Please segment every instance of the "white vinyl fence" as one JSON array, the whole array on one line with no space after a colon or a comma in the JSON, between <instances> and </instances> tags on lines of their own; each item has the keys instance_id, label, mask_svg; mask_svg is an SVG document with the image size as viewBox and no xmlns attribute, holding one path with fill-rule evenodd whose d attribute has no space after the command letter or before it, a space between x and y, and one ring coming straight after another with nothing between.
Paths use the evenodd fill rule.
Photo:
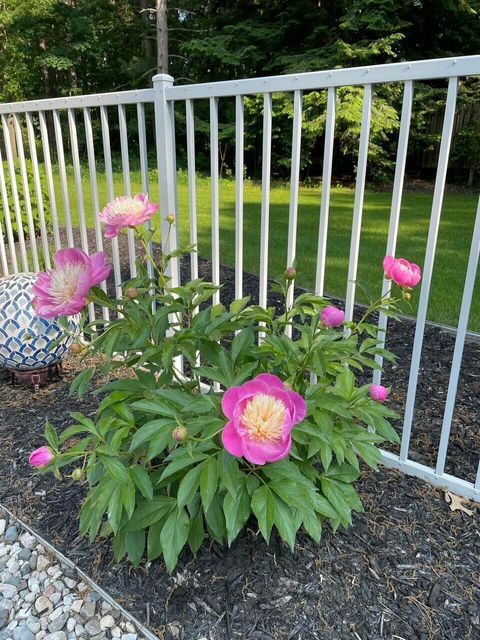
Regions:
<instances>
[{"instance_id":1,"label":"white vinyl fence","mask_svg":"<svg viewBox=\"0 0 480 640\"><path fill-rule=\"evenodd\" d=\"M398 454L383 452L384 463L473 499L480 499L480 464L474 483L445 473L444 469L480 248L480 204L477 211L452 362L448 393L435 469L408 459L420 362L455 115L458 86L465 77L480 75L480 56L452 58L173 87L173 78L166 75L155 75L152 89L4 104L0 105L5 157L0 157L0 194L4 212L4 224L0 228L0 263L4 274L40 269L41 257L47 268L65 236L67 246L73 243L74 226L67 178L72 166L81 246L86 251L102 250L104 241L96 216L94 246L89 245L85 213L89 209L97 213L106 202L98 202L98 161L106 177L108 198L131 192L128 127L135 127L143 190L150 191L145 112L150 109L154 118L161 219L171 212L178 212L176 180L175 105L184 102L187 150L190 243L197 244L195 123L194 112L196 100L209 100L210 116L211 234L212 281L219 285L221 270L219 176L219 100L234 99L236 120L235 177L235 294L241 298L243 281L243 245L250 240L244 232L244 95L263 95L261 238L259 249L259 302L266 305L269 256L269 227L272 133L272 95L279 92L293 94L294 113L292 131L291 172L287 264L292 264L296 255L303 91L327 91L327 104L322 187L318 221L318 250L316 262L316 293L323 295L329 224L330 193L336 122L336 92L341 86L364 86L362 121L358 152L356 182L345 307L348 321L353 316L373 101L378 85L396 82L404 91L386 253L395 254L402 199L415 82L442 81L448 86L423 273L400 450ZM112 117L118 125L123 185L115 192L110 139ZM114 275L117 292L121 292L121 272L117 239L112 242ZM135 275L135 247L133 235L129 230L128 245L130 274ZM30 193L36 194L40 235L36 238ZM87 151L85 159L79 155L78 132L80 120ZM191 253L191 278L198 277L197 253ZM48 232L44 211L47 203L52 217L52 238ZM179 263L172 265L173 285L180 280ZM178 226L170 238L170 250L178 244ZM68 133L69 162L65 156L64 135ZM165 246L168 225L163 221L162 241ZM27 220L28 237L23 236L22 220ZM18 243L14 238L13 221L18 225ZM82 164L88 166L88 181L82 173ZM382 315L379 326L387 328L387 319ZM378 384L381 374L375 371L374 380ZM383 281L383 293L387 292L388 283ZM95 145L94 127L100 144ZM7 176L12 184L7 194ZM43 201L45 187L49 202ZM17 163L21 174L14 174Z\"/></svg>"}]
</instances>

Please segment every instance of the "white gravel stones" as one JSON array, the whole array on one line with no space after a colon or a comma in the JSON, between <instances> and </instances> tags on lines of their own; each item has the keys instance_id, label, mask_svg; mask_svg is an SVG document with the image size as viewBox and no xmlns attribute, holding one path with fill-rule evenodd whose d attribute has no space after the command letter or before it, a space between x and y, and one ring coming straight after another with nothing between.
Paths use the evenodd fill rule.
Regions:
<instances>
[{"instance_id":1,"label":"white gravel stones","mask_svg":"<svg viewBox=\"0 0 480 640\"><path fill-rule=\"evenodd\" d=\"M71 568L59 564L31 534L22 530L16 523L9 522L9 518L4 516L0 518L0 640L143 640L132 623L124 619L120 611L102 599L101 595L91 589L89 585L78 579Z\"/></svg>"}]
</instances>

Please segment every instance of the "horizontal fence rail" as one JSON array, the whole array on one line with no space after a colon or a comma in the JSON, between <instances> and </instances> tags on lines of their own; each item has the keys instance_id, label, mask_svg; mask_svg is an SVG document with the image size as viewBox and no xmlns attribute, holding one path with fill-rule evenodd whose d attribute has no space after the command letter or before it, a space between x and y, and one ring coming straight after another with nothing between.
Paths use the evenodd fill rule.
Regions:
<instances>
[{"instance_id":1,"label":"horizontal fence rail","mask_svg":"<svg viewBox=\"0 0 480 640\"><path fill-rule=\"evenodd\" d=\"M359 133L345 300L346 318L352 319L358 302L356 283L360 253L366 184L376 93L384 83L398 83L402 91L394 178L392 187L388 234L384 241L387 254L395 255L400 228L406 166L416 82L442 81L447 91L421 288L399 453L381 452L385 464L476 500L480 499L480 462L476 478L469 480L445 473L456 396L480 252L480 203L476 215L435 466L422 465L411 458L411 445L423 344L447 174L456 124L458 87L465 77L480 76L480 55L219 82L174 87L171 76L155 75L151 89L0 104L0 200L3 214L0 220L0 267L4 275L50 267L56 249L77 244L88 252L107 250L113 263L113 285L116 295L122 294L122 283L135 274L139 249L130 230L125 238L104 240L97 213L115 196L133 193L133 163L138 162L141 189L160 202L158 241L166 252L179 246L179 223L170 234L166 214L174 212L188 230L188 240L193 246L199 243L202 220L198 195L199 133L209 127L204 139L207 149L202 159L210 168L208 225L211 280L221 285L225 238L221 194L221 123L218 112L224 100L231 100L234 120L234 205L229 223L233 229L235 297L244 295L244 267L251 220L247 217L244 166L247 127L246 96L257 96L261 105L261 200L259 204L258 301L267 305L271 258L277 251L285 252L287 266L293 266L298 252L300 195L299 185L306 95L312 91L325 92L322 181L314 230L317 251L314 263L314 290L321 295L329 293L325 283L329 234L336 222L331 207L331 188L336 136L339 92L343 87L358 87L362 92L362 114ZM284 247L272 246L271 231L276 219L272 209L272 159L276 117L273 99L277 93L288 95L292 106L291 128L290 187ZM185 205L179 196L177 181L177 145L184 144L187 180ZM191 252L189 266L191 279L201 276L198 253ZM170 275L174 286L181 281L180 262L173 260ZM383 296L388 296L389 282L378 277ZM387 318L381 314L378 321L381 331L388 331ZM185 140L180 141L175 125L182 122ZM381 371L374 371L373 382L381 383ZM198 115L203 100L204 121L200 124ZM217 291L213 302L220 302L223 294Z\"/></svg>"}]
</instances>

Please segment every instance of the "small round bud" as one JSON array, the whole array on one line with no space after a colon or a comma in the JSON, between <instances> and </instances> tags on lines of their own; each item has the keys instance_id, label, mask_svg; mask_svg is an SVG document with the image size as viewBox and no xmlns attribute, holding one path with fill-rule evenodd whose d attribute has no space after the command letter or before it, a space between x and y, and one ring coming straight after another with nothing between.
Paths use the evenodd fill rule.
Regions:
<instances>
[{"instance_id":1,"label":"small round bud","mask_svg":"<svg viewBox=\"0 0 480 640\"><path fill-rule=\"evenodd\" d=\"M408 301L411 299L411 294L409 293L410 292L404 291L402 295L403 300Z\"/></svg>"},{"instance_id":2,"label":"small round bud","mask_svg":"<svg viewBox=\"0 0 480 640\"><path fill-rule=\"evenodd\" d=\"M173 430L172 435L172 437L178 442L182 442L188 439L189 435L189 434L188 430L184 427L177 427Z\"/></svg>"},{"instance_id":3,"label":"small round bud","mask_svg":"<svg viewBox=\"0 0 480 640\"><path fill-rule=\"evenodd\" d=\"M77 342L75 342L70 345L69 350L71 354L77 355L81 353L84 349L84 347L81 343Z\"/></svg>"},{"instance_id":4,"label":"small round bud","mask_svg":"<svg viewBox=\"0 0 480 640\"><path fill-rule=\"evenodd\" d=\"M128 289L127 294L128 298L132 300L138 298L139 293L137 289L133 287L133 288Z\"/></svg>"},{"instance_id":5,"label":"small round bud","mask_svg":"<svg viewBox=\"0 0 480 640\"><path fill-rule=\"evenodd\" d=\"M289 267L285 270L284 275L285 279L290 281L293 280L296 276L296 269L293 267Z\"/></svg>"},{"instance_id":6,"label":"small round bud","mask_svg":"<svg viewBox=\"0 0 480 640\"><path fill-rule=\"evenodd\" d=\"M84 479L85 475L85 474L84 470L80 468L75 468L77 469L74 469L71 475L72 480L76 481L80 481Z\"/></svg>"},{"instance_id":7,"label":"small round bud","mask_svg":"<svg viewBox=\"0 0 480 640\"><path fill-rule=\"evenodd\" d=\"M168 213L166 217L166 220L168 224L173 225L175 222L175 215L172 213Z\"/></svg>"}]
</instances>

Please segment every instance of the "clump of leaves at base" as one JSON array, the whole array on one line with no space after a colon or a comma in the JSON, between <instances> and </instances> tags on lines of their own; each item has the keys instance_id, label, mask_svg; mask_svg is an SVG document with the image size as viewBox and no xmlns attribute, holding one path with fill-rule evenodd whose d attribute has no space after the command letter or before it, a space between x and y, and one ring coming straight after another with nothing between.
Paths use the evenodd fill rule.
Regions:
<instances>
[{"instance_id":1,"label":"clump of leaves at base","mask_svg":"<svg viewBox=\"0 0 480 640\"><path fill-rule=\"evenodd\" d=\"M354 486L362 461L374 469L381 458L377 446L386 441L395 442L399 439L388 421L396 414L370 397L369 385L357 385L357 375L380 366L374 361L377 354L392 361L393 355L378 347L377 327L367 321L371 313L380 310L392 316L398 300L386 299L373 303L361 321L334 329L326 327L320 318L327 301L306 292L279 310L249 304L248 297L234 302L227 308L210 302L218 288L199 279L171 289L162 269L151 279L144 265L138 264L138 277L126 284L124 298L112 301L98 289L90 295L95 303L108 306L113 318L106 324L102 319L80 325L86 353L102 354L104 372L127 368L132 376L115 380L101 388L102 399L95 419L72 413L73 422L59 437L50 425L44 434L56 457L50 468L56 472L75 469L75 479L88 481L89 490L80 512L80 531L93 541L99 536L112 536L116 560L127 556L133 564L162 557L171 573L185 546L195 555L206 538L231 545L250 520L268 543L274 529L293 551L298 531L304 530L319 543L323 527L348 527L352 522L352 512L363 510ZM307 416L291 431L292 445L287 458L260 466L229 454L223 446L221 435L227 420L221 409L224 390L239 386L265 372L273 374L306 400ZM84 370L73 384L74 390L84 393L94 371ZM288 301L292 279L282 279L275 285ZM127 295L130 288L135 288L135 296Z\"/></svg>"}]
</instances>

